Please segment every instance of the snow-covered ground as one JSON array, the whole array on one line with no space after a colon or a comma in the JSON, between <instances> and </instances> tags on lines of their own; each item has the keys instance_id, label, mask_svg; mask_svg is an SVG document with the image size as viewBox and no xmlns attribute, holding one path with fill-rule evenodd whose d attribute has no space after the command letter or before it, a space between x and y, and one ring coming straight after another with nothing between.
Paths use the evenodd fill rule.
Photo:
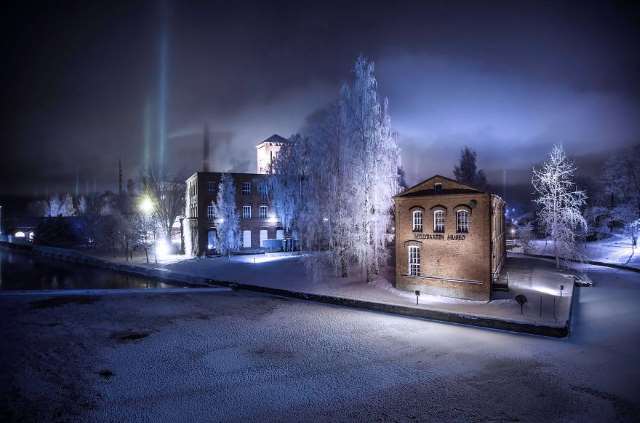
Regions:
<instances>
[{"instance_id":1,"label":"snow-covered ground","mask_svg":"<svg viewBox=\"0 0 640 423\"><path fill-rule=\"evenodd\" d=\"M573 281L572 273L556 270L550 261L523 257L513 257L509 259L505 270L509 275L510 292L495 292L492 302L471 301L437 296L421 295L417 306L414 293L397 289L392 286L393 268L388 268L371 283L366 283L361 275L354 275L348 278L339 278L330 274L312 275L304 266L305 256L276 254L272 255L253 255L184 260L163 264L163 267L182 273L187 273L214 279L290 290L300 292L326 295L412 307L423 308L515 321L563 327L568 318ZM523 314L514 299L517 294L524 294L528 299ZM561 297L560 284L565 287Z\"/></svg>"},{"instance_id":2,"label":"snow-covered ground","mask_svg":"<svg viewBox=\"0 0 640 423\"><path fill-rule=\"evenodd\" d=\"M625 265L632 267L640 268L640 251L633 252L632 246L630 238L619 234L612 234L610 238L597 241L589 242L584 243L581 247L581 251L587 259L595 261ZM531 242L532 248L528 253L546 255L553 255L553 241L535 240Z\"/></svg>"},{"instance_id":3,"label":"snow-covered ground","mask_svg":"<svg viewBox=\"0 0 640 423\"><path fill-rule=\"evenodd\" d=\"M587 268L595 287L578 289L572 335L564 340L445 324L245 292L198 293L175 295L90 296L51 300L23 297L0 297L0 416L2 421L132 421L136 422L229 421L508 421L535 422L636 421L640 412L640 361L640 282L635 273L591 267Z\"/></svg>"}]
</instances>

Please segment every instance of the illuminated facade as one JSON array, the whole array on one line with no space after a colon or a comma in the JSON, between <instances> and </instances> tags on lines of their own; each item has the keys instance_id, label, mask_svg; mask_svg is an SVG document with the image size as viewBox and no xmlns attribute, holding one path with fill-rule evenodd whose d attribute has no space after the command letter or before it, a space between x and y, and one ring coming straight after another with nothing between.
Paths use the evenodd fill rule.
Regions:
<instances>
[{"instance_id":1,"label":"illuminated facade","mask_svg":"<svg viewBox=\"0 0 640 423\"><path fill-rule=\"evenodd\" d=\"M268 174L272 173L272 165L283 145L289 142L288 140L276 134L275 134L261 142L256 146L257 152L257 174Z\"/></svg>"},{"instance_id":2,"label":"illuminated facade","mask_svg":"<svg viewBox=\"0 0 640 423\"><path fill-rule=\"evenodd\" d=\"M230 173L236 189L236 208L240 218L241 249L269 249L275 247L271 240L284 240L284 232L276 216L266 189L266 175L243 173ZM200 255L216 252L216 217L214 213L214 205L216 201L220 180L222 173L216 172L197 172L186 180L186 189L185 252L190 255Z\"/></svg>"},{"instance_id":3,"label":"illuminated facade","mask_svg":"<svg viewBox=\"0 0 640 423\"><path fill-rule=\"evenodd\" d=\"M412 291L418 290L426 294L485 301L490 301L492 284L498 279L506 256L504 225L504 201L499 197L459 183L451 179L437 175L414 186L395 197L396 265L396 287Z\"/></svg>"}]
</instances>

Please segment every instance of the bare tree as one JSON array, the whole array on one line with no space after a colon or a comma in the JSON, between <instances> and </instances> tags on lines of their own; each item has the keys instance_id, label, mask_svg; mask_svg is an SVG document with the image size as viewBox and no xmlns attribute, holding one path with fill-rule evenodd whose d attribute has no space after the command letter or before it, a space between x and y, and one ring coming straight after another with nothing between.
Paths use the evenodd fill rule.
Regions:
<instances>
[{"instance_id":1,"label":"bare tree","mask_svg":"<svg viewBox=\"0 0 640 423\"><path fill-rule=\"evenodd\" d=\"M556 261L556 266L560 267L560 257L576 257L576 239L581 229L586 232L587 224L580 210L586 202L586 192L576 189L573 179L576 168L566 157L562 146L555 145L541 170L533 169L532 184L537 195L534 201L539 207L538 218L542 228L554 243L554 254Z\"/></svg>"},{"instance_id":2,"label":"bare tree","mask_svg":"<svg viewBox=\"0 0 640 423\"><path fill-rule=\"evenodd\" d=\"M171 242L171 230L177 218L184 214L184 207L185 183L177 179L170 179L162 180L151 172L143 179L143 196L148 196L154 204L152 215L158 229L160 237L164 238L167 242Z\"/></svg>"}]
</instances>

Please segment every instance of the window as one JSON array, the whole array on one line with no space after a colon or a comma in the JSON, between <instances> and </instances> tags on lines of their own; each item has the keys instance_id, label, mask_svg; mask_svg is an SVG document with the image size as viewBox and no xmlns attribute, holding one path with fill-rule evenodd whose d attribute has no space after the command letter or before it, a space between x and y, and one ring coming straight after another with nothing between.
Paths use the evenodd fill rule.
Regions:
<instances>
[{"instance_id":1,"label":"window","mask_svg":"<svg viewBox=\"0 0 640 423\"><path fill-rule=\"evenodd\" d=\"M265 182L264 184L261 184L259 189L262 201L267 201L268 199L268 187Z\"/></svg>"},{"instance_id":2,"label":"window","mask_svg":"<svg viewBox=\"0 0 640 423\"><path fill-rule=\"evenodd\" d=\"M456 214L457 218L456 219L457 224L456 225L456 229L457 233L468 233L469 231L469 212L466 210L458 210Z\"/></svg>"},{"instance_id":3,"label":"window","mask_svg":"<svg viewBox=\"0 0 640 423\"><path fill-rule=\"evenodd\" d=\"M434 188L436 193L441 193L442 191L442 184L440 183L436 183L435 185L434 183Z\"/></svg>"},{"instance_id":4,"label":"window","mask_svg":"<svg viewBox=\"0 0 640 423\"><path fill-rule=\"evenodd\" d=\"M409 275L414 276L420 276L420 247L413 245L408 247L408 271Z\"/></svg>"},{"instance_id":5,"label":"window","mask_svg":"<svg viewBox=\"0 0 640 423\"><path fill-rule=\"evenodd\" d=\"M242 184L241 193L244 195L250 195L251 193L251 182L243 182Z\"/></svg>"},{"instance_id":6,"label":"window","mask_svg":"<svg viewBox=\"0 0 640 423\"><path fill-rule=\"evenodd\" d=\"M412 214L412 223L413 231L416 232L422 232L423 228L423 215L422 211L418 210L414 210Z\"/></svg>"},{"instance_id":7,"label":"window","mask_svg":"<svg viewBox=\"0 0 640 423\"><path fill-rule=\"evenodd\" d=\"M207 185L207 189L209 193L211 193L215 192L215 183L212 181L208 181Z\"/></svg>"},{"instance_id":8,"label":"window","mask_svg":"<svg viewBox=\"0 0 640 423\"><path fill-rule=\"evenodd\" d=\"M434 232L439 233L444 233L445 231L445 214L443 210L435 210L434 213L433 227Z\"/></svg>"},{"instance_id":9,"label":"window","mask_svg":"<svg viewBox=\"0 0 640 423\"><path fill-rule=\"evenodd\" d=\"M251 217L251 206L246 205L244 206L243 207L242 218L245 219L250 219Z\"/></svg>"},{"instance_id":10,"label":"window","mask_svg":"<svg viewBox=\"0 0 640 423\"><path fill-rule=\"evenodd\" d=\"M267 217L267 213L268 207L264 205L261 205L259 208L259 217L262 219L266 219Z\"/></svg>"},{"instance_id":11,"label":"window","mask_svg":"<svg viewBox=\"0 0 640 423\"><path fill-rule=\"evenodd\" d=\"M209 221L213 221L214 220L215 212L215 208L213 204L209 204L207 207L207 217Z\"/></svg>"}]
</instances>

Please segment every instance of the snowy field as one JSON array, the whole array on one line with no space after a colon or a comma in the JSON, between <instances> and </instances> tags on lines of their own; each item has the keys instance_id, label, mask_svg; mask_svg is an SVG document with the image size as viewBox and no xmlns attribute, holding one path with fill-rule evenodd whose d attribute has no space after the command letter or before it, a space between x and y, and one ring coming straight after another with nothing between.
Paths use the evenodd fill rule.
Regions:
<instances>
[{"instance_id":1,"label":"snowy field","mask_svg":"<svg viewBox=\"0 0 640 423\"><path fill-rule=\"evenodd\" d=\"M640 281L635 273L591 267L589 273L596 286L578 289L572 336L564 340L444 324L244 292L192 293L161 295L55 297L0 296L0 399L0 421L134 421L139 422L182 421L508 421L537 422L636 421L640 412L639 384L640 376Z\"/></svg>"},{"instance_id":2,"label":"snowy field","mask_svg":"<svg viewBox=\"0 0 640 423\"><path fill-rule=\"evenodd\" d=\"M592 242L587 242L583 244L581 251L587 259L595 261L625 265L636 268L640 268L640 251L633 252L630 238L617 234L612 234L611 238L601 240ZM544 240L533 240L530 254L553 255L553 245L551 241L547 242Z\"/></svg>"}]
</instances>

